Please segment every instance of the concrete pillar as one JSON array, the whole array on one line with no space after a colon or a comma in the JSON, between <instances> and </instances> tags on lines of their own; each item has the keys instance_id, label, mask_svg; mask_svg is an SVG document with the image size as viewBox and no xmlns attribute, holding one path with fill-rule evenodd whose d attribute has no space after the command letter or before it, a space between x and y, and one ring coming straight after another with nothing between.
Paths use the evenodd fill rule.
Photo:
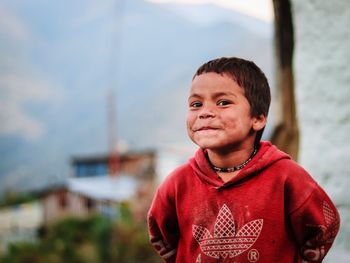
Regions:
<instances>
[{"instance_id":1,"label":"concrete pillar","mask_svg":"<svg viewBox=\"0 0 350 263\"><path fill-rule=\"evenodd\" d=\"M350 0L314 1L292 0L292 9L294 24L295 40L294 61L295 87L300 133L300 142L299 161L311 174L327 192L335 202L341 213L341 230L334 247L329 256L327 256L325 262L350 262L350 236L350 105Z\"/></svg>"}]
</instances>

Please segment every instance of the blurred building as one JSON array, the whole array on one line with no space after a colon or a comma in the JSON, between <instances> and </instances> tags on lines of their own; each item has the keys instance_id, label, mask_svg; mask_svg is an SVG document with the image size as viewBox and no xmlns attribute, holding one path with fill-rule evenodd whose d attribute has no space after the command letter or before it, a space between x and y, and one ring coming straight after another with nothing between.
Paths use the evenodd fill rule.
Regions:
<instances>
[{"instance_id":1,"label":"blurred building","mask_svg":"<svg viewBox=\"0 0 350 263\"><path fill-rule=\"evenodd\" d=\"M117 218L120 204L124 202L129 202L135 204L143 203L134 201L139 198L145 198L153 193L152 186L156 176L156 163L154 151L146 151L142 152L130 152L117 156L104 155L83 157L74 157L71 159L72 171L71 177L67 180L66 184L47 189L42 194L43 211L45 224L70 216L85 217L98 213L111 218ZM139 205L135 210L140 210ZM150 194L147 194L149 188Z\"/></svg>"},{"instance_id":2,"label":"blurred building","mask_svg":"<svg viewBox=\"0 0 350 263\"><path fill-rule=\"evenodd\" d=\"M72 171L72 177L79 178L88 177L103 176L107 174L111 175L111 176L119 174L127 174L130 176L135 177L139 179L146 180L153 179L155 175L155 167L156 163L154 151L148 150L150 151L136 152L129 152L119 155L109 155L111 154L88 156L76 156L71 159Z\"/></svg>"}]
</instances>

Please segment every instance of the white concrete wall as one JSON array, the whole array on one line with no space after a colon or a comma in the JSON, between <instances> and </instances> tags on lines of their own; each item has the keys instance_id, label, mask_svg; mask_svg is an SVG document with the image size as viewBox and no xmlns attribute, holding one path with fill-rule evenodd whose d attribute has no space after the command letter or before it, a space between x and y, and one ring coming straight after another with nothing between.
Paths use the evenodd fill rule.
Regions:
<instances>
[{"instance_id":1,"label":"white concrete wall","mask_svg":"<svg viewBox=\"0 0 350 263\"><path fill-rule=\"evenodd\" d=\"M31 202L3 208L0 209L0 254L6 251L8 244L13 242L28 241L34 241L37 237L37 230L43 222L43 208L40 202Z\"/></svg>"},{"instance_id":2,"label":"white concrete wall","mask_svg":"<svg viewBox=\"0 0 350 263\"><path fill-rule=\"evenodd\" d=\"M298 115L301 132L300 162L324 188L335 202L341 212L341 231L333 250L325 262L350 262L350 239L350 0L320 0L314 1L292 0L292 6L296 41L294 63Z\"/></svg>"}]
</instances>

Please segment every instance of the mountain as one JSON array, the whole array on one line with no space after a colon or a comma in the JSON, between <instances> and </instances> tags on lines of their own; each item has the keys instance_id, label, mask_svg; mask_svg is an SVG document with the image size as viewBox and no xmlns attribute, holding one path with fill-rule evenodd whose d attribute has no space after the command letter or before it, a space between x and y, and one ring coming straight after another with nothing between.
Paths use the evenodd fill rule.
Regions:
<instances>
[{"instance_id":1,"label":"mountain","mask_svg":"<svg viewBox=\"0 0 350 263\"><path fill-rule=\"evenodd\" d=\"M84 2L74 4L68 13L60 6L65 3L26 5L8 4L8 9L13 11L23 21L30 33L22 45L7 37L4 31L0 32L0 40L4 42L0 46L1 54L4 58L10 47L14 56L19 62L6 66L6 72L0 68L0 84L2 75L13 72L17 76L34 76L50 86L46 96L26 101L22 100L20 106L25 114L40 124L41 132L33 138L26 138L23 130L18 133L0 133L0 151L2 158L0 165L0 192L6 189L39 188L69 176L69 158L73 155L81 155L105 152L108 148L107 95L110 88L116 93L117 133L119 140L133 149L158 148L168 144L189 145L185 129L186 99L192 76L198 67L207 60L222 56L238 56L254 60L265 72L273 86L272 25L238 13L211 5L191 7L171 4L156 4L139 0L122 1L107 1L108 5L90 3L88 7L84 6ZM13 121L20 120L9 107L8 112ZM17 91L24 96L25 85ZM34 96L37 86L32 84L33 91L30 96ZM45 13L45 17L40 21L41 13Z\"/></svg>"}]
</instances>

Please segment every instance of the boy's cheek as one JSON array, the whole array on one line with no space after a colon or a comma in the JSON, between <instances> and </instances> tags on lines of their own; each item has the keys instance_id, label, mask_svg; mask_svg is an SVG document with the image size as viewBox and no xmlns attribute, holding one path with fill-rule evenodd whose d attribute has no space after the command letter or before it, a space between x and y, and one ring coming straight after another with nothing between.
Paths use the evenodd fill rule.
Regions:
<instances>
[{"instance_id":1,"label":"boy's cheek","mask_svg":"<svg viewBox=\"0 0 350 263\"><path fill-rule=\"evenodd\" d=\"M187 117L186 121L186 125L188 130L192 128L194 122L194 118L195 117L191 116L191 114L188 114Z\"/></svg>"},{"instance_id":2,"label":"boy's cheek","mask_svg":"<svg viewBox=\"0 0 350 263\"><path fill-rule=\"evenodd\" d=\"M192 138L193 136L193 132L190 126L189 125L188 123L187 126L187 130L188 136Z\"/></svg>"},{"instance_id":3,"label":"boy's cheek","mask_svg":"<svg viewBox=\"0 0 350 263\"><path fill-rule=\"evenodd\" d=\"M194 139L194 133L191 128L191 124L187 122L187 133L191 140L193 141Z\"/></svg>"}]
</instances>

